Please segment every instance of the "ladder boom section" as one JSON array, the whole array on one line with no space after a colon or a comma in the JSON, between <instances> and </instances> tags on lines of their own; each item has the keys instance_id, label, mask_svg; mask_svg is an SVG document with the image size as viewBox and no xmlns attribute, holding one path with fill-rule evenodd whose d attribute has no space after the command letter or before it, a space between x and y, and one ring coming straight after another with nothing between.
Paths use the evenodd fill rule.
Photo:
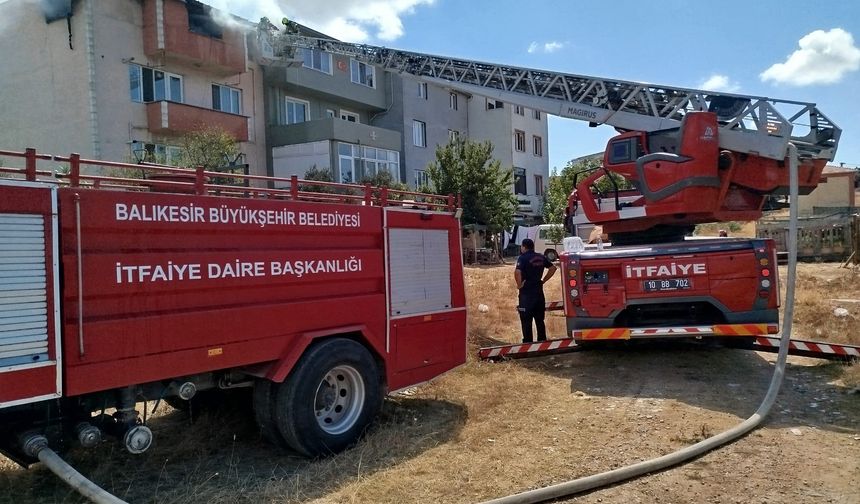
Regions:
<instances>
[{"instance_id":1,"label":"ladder boom section","mask_svg":"<svg viewBox=\"0 0 860 504\"><path fill-rule=\"evenodd\" d=\"M680 127L684 115L691 111L709 111L718 113L720 148L780 160L785 158L788 141L794 143L802 157L833 160L841 133L840 129L812 103L692 89L646 83L586 76L445 57L368 45L347 43L329 39L284 34L279 37L279 54L287 55L296 48L307 48L348 56L360 61L379 66L390 72L403 73L456 90L530 107L557 116L613 126L620 129L650 132Z\"/></svg>"}]
</instances>

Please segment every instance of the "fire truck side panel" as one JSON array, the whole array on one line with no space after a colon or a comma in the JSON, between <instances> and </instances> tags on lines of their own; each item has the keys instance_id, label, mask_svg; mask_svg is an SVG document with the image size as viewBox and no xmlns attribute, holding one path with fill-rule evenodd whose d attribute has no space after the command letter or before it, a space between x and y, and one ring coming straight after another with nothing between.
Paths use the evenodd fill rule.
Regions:
<instances>
[{"instance_id":1,"label":"fire truck side panel","mask_svg":"<svg viewBox=\"0 0 860 504\"><path fill-rule=\"evenodd\" d=\"M74 395L147 381L276 360L286 354L298 335L328 327L366 325L372 347L384 350L385 314L381 208L352 205L316 205L306 203L176 195L63 189L60 195L64 274L64 315L67 393ZM80 209L82 293L78 292L76 209ZM79 338L77 313L82 299L83 321Z\"/></svg>"},{"instance_id":2,"label":"fire truck side panel","mask_svg":"<svg viewBox=\"0 0 860 504\"><path fill-rule=\"evenodd\" d=\"M19 182L0 183L0 372L0 408L60 396L62 355L59 351L56 309L56 251L55 191L53 187Z\"/></svg>"},{"instance_id":3,"label":"fire truck side panel","mask_svg":"<svg viewBox=\"0 0 860 504\"><path fill-rule=\"evenodd\" d=\"M424 381L466 362L466 349L462 336L466 330L466 313L459 223L455 220L442 218L431 213L390 209L386 213L386 222L388 230L390 319L389 334L389 348L394 357L389 376L390 389L395 390Z\"/></svg>"}]
</instances>

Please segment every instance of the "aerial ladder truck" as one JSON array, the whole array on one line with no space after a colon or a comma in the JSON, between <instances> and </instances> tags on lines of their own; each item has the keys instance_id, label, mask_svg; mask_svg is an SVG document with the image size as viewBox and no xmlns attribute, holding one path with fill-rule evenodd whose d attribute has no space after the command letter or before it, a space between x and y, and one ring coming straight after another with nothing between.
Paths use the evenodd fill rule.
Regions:
<instances>
[{"instance_id":1,"label":"aerial ladder truck","mask_svg":"<svg viewBox=\"0 0 860 504\"><path fill-rule=\"evenodd\" d=\"M764 350L777 348L772 335L778 331L779 284L774 241L763 239L684 240L697 223L759 219L767 196L787 194L789 186L789 143L795 147L800 194L808 194L817 186L824 166L834 158L842 130L812 103L571 74L438 56L301 35L290 27L276 39L274 54L289 59L299 47L341 55L452 90L528 107L548 114L587 122L589 126L610 125L618 131L605 148L602 166L580 180L569 200L569 213L601 225L616 246L604 250L562 254L562 301L550 303L547 309L564 310L568 330L565 339L541 343L481 349L481 358L510 357L570 349L592 340L647 338L708 337L729 338L735 345ZM860 357L857 347L796 341L791 348L795 353L836 358ZM606 175L616 187L608 199L593 188L595 182ZM632 189L621 194L615 182L620 175Z\"/></svg>"}]
</instances>

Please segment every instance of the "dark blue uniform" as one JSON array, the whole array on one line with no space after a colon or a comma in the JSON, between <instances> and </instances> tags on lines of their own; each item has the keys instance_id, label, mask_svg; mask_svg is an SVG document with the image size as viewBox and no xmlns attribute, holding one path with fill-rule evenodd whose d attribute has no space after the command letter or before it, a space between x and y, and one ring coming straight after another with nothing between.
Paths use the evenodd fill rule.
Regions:
<instances>
[{"instance_id":1,"label":"dark blue uniform","mask_svg":"<svg viewBox=\"0 0 860 504\"><path fill-rule=\"evenodd\" d=\"M544 321L545 313L545 300L543 291L542 280L545 268L549 268L554 265L542 255L531 250L520 255L515 268L520 271L524 284L519 291L518 310L521 321L524 342L533 342L532 323L533 319L537 330L537 341L546 341L546 330Z\"/></svg>"}]
</instances>

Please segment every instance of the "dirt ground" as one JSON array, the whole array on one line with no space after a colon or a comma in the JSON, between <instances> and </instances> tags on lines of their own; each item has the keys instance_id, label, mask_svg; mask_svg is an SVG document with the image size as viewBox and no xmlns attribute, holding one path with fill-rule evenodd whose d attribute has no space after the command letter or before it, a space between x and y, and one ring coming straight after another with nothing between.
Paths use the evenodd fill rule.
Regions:
<instances>
[{"instance_id":1,"label":"dirt ground","mask_svg":"<svg viewBox=\"0 0 860 504\"><path fill-rule=\"evenodd\" d=\"M307 502L322 503L477 502L597 473L671 452L736 425L755 411L768 387L776 355L714 347L678 345L622 346L527 360L491 364L474 360L429 384L387 399L380 419L359 445L333 458L311 461L277 451L260 440L247 405L239 396L233 405L201 413L193 424L184 414L162 405L149 424L156 433L156 444L143 456L129 456L114 443L106 442L94 450L73 450L66 458L83 473L119 497L135 503ZM848 365L790 356L786 379L774 409L761 428L731 444L679 467L563 501L589 503L860 503L860 364ZM860 273L832 264L800 264L795 337L860 343ZM470 316L470 354L480 345L518 340L511 265L467 269ZM0 502L79 502L83 501L42 467L23 471L0 457ZM550 316L550 334L562 335L563 318ZM836 316L835 308L844 308L848 315Z\"/></svg>"}]
</instances>

